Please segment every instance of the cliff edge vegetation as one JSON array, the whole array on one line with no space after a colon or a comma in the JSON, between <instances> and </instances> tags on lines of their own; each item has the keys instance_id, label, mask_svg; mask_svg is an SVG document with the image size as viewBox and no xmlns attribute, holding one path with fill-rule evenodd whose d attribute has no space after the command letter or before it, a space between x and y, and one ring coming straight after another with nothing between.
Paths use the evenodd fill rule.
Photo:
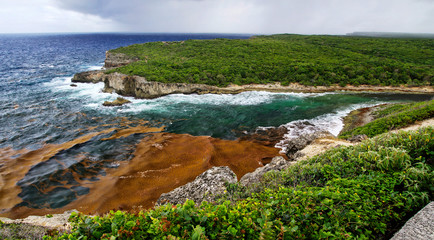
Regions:
<instances>
[{"instance_id":1,"label":"cliff edge vegetation","mask_svg":"<svg viewBox=\"0 0 434 240\"><path fill-rule=\"evenodd\" d=\"M400 104L383 105L375 108L375 110L369 116L373 119L369 123L350 129L342 131L339 135L340 138L349 138L358 135L365 135L368 137L372 137L392 130L402 128L410 125L416 122L434 117L434 100L421 102Z\"/></svg>"},{"instance_id":2,"label":"cliff edge vegetation","mask_svg":"<svg viewBox=\"0 0 434 240\"><path fill-rule=\"evenodd\" d=\"M177 42L155 42L133 45L112 50L106 54L112 59L122 59L124 64L117 65L106 62L106 67L111 68L107 73L117 72L129 75L145 77L147 81L152 81L166 83L187 83L204 84L224 87L233 84L237 85L279 83L286 85L293 83L298 83L309 86L326 86L336 84L343 86L348 84L352 85L411 86L432 86L434 71L434 39L403 39L336 36L308 36L281 34L282 35L256 36L246 40L230 40L226 39L204 40L192 40Z\"/></svg>"},{"instance_id":3,"label":"cliff edge vegetation","mask_svg":"<svg viewBox=\"0 0 434 240\"><path fill-rule=\"evenodd\" d=\"M434 129L430 126L413 131L383 134L353 146L341 146L295 164L279 172L268 172L260 182L250 189L238 184L227 184L227 192L222 201L215 203L204 202L199 206L189 199L183 204L174 205L168 204L136 214L118 211L109 213L103 217L92 217L77 213L73 213L70 218L73 227L71 232L58 237L60 239L223 239L376 239L388 239L405 221L426 204L433 200L433 188L432 181L433 167Z\"/></svg>"}]
</instances>

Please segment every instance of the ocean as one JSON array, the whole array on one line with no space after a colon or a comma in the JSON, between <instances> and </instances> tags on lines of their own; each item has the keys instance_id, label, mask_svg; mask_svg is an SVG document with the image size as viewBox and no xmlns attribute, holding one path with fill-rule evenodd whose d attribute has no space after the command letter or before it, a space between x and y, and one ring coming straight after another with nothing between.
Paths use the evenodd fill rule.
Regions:
<instances>
[{"instance_id":1,"label":"ocean","mask_svg":"<svg viewBox=\"0 0 434 240\"><path fill-rule=\"evenodd\" d=\"M71 87L71 79L74 73L102 68L105 56L105 51L122 46L153 41L178 41L190 39L249 38L251 35L221 34L100 34L0 34L0 155L0 215L11 216L24 216L32 213L41 214L52 211L76 208L87 202L99 201L91 191L98 192L97 187L104 188L110 187L102 179L123 176L118 173L139 155L138 146L147 141L153 143L148 146L164 146L176 141L168 139L167 135L182 136L182 142L204 137L236 142L239 137L269 127L285 126L289 129L286 138L292 138L307 131L327 130L336 135L343 128L342 118L354 109L392 102L429 100L433 96L420 94L360 93L286 93L248 92L232 95L188 95L176 94L150 100L127 98L133 103L118 107L103 107L102 102L116 99L118 94L102 93L103 83L93 84L78 83L76 87ZM93 212L101 212L114 207L117 203L99 208L93 208ZM298 128L300 122L309 127ZM184 164L179 162L167 168ZM139 206L140 200L136 201L134 207ZM165 153L169 159L173 153ZM192 175L183 181L192 180ZM182 181L174 180L179 185ZM147 162L146 158L139 160Z\"/></svg>"}]
</instances>

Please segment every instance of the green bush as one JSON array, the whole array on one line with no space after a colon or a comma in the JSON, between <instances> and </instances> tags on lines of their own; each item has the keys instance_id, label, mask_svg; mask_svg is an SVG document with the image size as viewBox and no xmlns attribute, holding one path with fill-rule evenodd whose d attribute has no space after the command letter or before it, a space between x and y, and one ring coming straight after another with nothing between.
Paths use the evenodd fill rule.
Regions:
<instances>
[{"instance_id":1,"label":"green bush","mask_svg":"<svg viewBox=\"0 0 434 240\"><path fill-rule=\"evenodd\" d=\"M72 214L70 220L73 225L72 232L58 237L61 239L226 239L318 239L322 238L345 239L387 239L400 223L433 199L433 184L434 128L428 127L415 131L386 134L367 140L356 146L336 148L314 157L296 164L281 172L269 172L261 183L250 187L242 187L237 184L229 184L227 196L221 202L215 203L204 202L198 207L190 199L181 205L173 206L169 204L145 211L136 215L118 211L110 213L103 217L91 217L76 213Z\"/></svg>"},{"instance_id":2,"label":"green bush","mask_svg":"<svg viewBox=\"0 0 434 240\"><path fill-rule=\"evenodd\" d=\"M344 86L348 84L358 85L362 84L373 85L398 85L403 84L432 85L434 57L433 39L415 39L363 38L339 36L305 36L283 34L267 36L258 36L245 40L230 40L226 39L204 40L191 40L179 42L154 42L142 44L138 44L111 50L112 53L121 53L142 60L110 71L146 77L149 81L199 83L221 86L226 86L231 83L240 85L254 83L262 84L280 82L284 85L295 82L311 86L337 84Z\"/></svg>"},{"instance_id":3,"label":"green bush","mask_svg":"<svg viewBox=\"0 0 434 240\"><path fill-rule=\"evenodd\" d=\"M400 128L405 127L419 121L427 119L434 117L434 100L429 101L409 104L403 104L393 105L380 110L373 115L377 117L377 119L360 127L355 128L349 131L341 133L339 137L342 138L348 138L352 136L364 134L371 137L387 132L391 130Z\"/></svg>"}]
</instances>

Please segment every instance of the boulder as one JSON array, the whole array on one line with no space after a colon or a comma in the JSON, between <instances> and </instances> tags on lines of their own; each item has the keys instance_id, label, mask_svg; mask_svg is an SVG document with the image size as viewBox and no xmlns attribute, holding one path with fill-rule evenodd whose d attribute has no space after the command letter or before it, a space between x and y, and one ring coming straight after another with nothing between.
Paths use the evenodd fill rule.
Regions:
<instances>
[{"instance_id":1,"label":"boulder","mask_svg":"<svg viewBox=\"0 0 434 240\"><path fill-rule=\"evenodd\" d=\"M121 106L128 103L130 103L132 102L124 98L120 97L119 96L116 100L109 102L111 101L105 101L103 104L103 106Z\"/></svg>"},{"instance_id":2,"label":"boulder","mask_svg":"<svg viewBox=\"0 0 434 240\"><path fill-rule=\"evenodd\" d=\"M162 205L166 203L176 204L180 204L184 203L188 199L193 200L196 204L200 204L202 201L206 201L211 202L215 200L215 196L224 193L226 189L225 183L237 183L237 178L234 172L228 167L224 166L225 167L214 167L206 171L197 177L194 181L187 184L179 187L168 193L163 193L157 201L155 205Z\"/></svg>"},{"instance_id":3,"label":"boulder","mask_svg":"<svg viewBox=\"0 0 434 240\"><path fill-rule=\"evenodd\" d=\"M304 148L315 140L319 138L325 138L330 137L334 138L334 137L330 132L326 131L320 131L309 134L301 135L299 137L291 139L286 140L283 144L286 150L286 156L287 156L289 160L295 160L297 157L296 153Z\"/></svg>"},{"instance_id":4,"label":"boulder","mask_svg":"<svg viewBox=\"0 0 434 240\"><path fill-rule=\"evenodd\" d=\"M281 141L284 136L288 131L287 127L281 126L279 127L274 127L260 128L256 129L254 133L243 133L244 135L240 137L240 140L244 140L256 142L262 144L266 146L273 146L280 141Z\"/></svg>"},{"instance_id":5,"label":"boulder","mask_svg":"<svg viewBox=\"0 0 434 240\"><path fill-rule=\"evenodd\" d=\"M75 74L71 80L72 82L91 83L95 83L103 81L103 77L105 76L104 72L100 70L94 70L96 71L91 71L83 72Z\"/></svg>"},{"instance_id":6,"label":"boulder","mask_svg":"<svg viewBox=\"0 0 434 240\"><path fill-rule=\"evenodd\" d=\"M286 168L294 163L295 162L290 162L286 160L282 157L281 156L277 156L272 159L272 161L263 167L258 168L253 172L245 174L240 180L240 182L243 186L247 186L260 181L264 174L270 171L280 171Z\"/></svg>"},{"instance_id":7,"label":"boulder","mask_svg":"<svg viewBox=\"0 0 434 240\"><path fill-rule=\"evenodd\" d=\"M362 142L364 140L368 139L368 136L364 134L360 135L356 135L352 137L347 139L347 141L354 142Z\"/></svg>"}]
</instances>

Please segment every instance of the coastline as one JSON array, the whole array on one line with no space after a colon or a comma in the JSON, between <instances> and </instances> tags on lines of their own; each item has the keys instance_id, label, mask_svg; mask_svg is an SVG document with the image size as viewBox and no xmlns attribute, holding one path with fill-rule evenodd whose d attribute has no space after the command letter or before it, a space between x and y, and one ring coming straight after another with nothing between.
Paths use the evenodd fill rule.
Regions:
<instances>
[{"instance_id":1,"label":"coastline","mask_svg":"<svg viewBox=\"0 0 434 240\"><path fill-rule=\"evenodd\" d=\"M102 70L84 72L75 74L71 81L74 83L91 83L104 82L104 87L103 91L111 93L115 92L120 95L133 97L141 99L151 99L172 94L237 94L242 92L251 91L285 92L308 93L341 92L377 92L400 93L429 94L434 94L434 88L430 86L411 87L402 85L400 86L381 86L361 85L357 86L347 85L342 87L338 85L324 86L307 86L296 83L292 83L287 86L283 86L279 82L275 83L264 84L234 85L232 84L226 87L220 87L203 84L177 83L164 83L147 81L145 77L133 76L117 73L107 74Z\"/></svg>"}]
</instances>

